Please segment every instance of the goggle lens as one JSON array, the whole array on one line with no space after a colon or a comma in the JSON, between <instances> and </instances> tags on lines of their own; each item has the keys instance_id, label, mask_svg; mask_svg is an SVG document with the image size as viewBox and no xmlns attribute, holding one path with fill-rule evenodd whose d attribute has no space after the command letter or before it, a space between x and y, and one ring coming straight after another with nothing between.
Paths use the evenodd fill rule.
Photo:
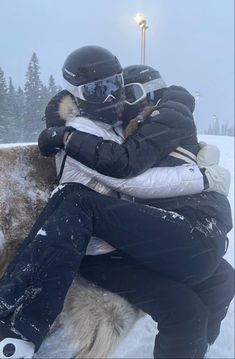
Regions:
<instances>
[{"instance_id":1,"label":"goggle lens","mask_svg":"<svg viewBox=\"0 0 235 359\"><path fill-rule=\"evenodd\" d=\"M133 83L125 85L125 95L126 99L125 102L130 105L133 105L137 103L146 97L146 93L142 85L138 83Z\"/></svg>"},{"instance_id":2,"label":"goggle lens","mask_svg":"<svg viewBox=\"0 0 235 359\"><path fill-rule=\"evenodd\" d=\"M101 80L99 80L79 86L79 96L81 99L86 101L92 103L100 104L106 102L109 97L113 98L114 99L120 99L122 95L124 86L123 78L122 74L117 74Z\"/></svg>"}]
</instances>

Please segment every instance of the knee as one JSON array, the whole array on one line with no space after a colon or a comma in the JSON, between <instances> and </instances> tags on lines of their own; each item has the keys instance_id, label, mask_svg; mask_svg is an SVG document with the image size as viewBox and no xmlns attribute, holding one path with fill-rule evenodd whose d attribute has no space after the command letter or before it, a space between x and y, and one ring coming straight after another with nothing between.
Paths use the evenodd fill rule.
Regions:
<instances>
[{"instance_id":1,"label":"knee","mask_svg":"<svg viewBox=\"0 0 235 359\"><path fill-rule=\"evenodd\" d=\"M62 203L60 204L60 208L66 208L66 209L65 213L69 211L69 212L73 212L77 214L81 212L89 214L90 210L89 203L89 196L81 191L77 190L77 191L68 192L64 197Z\"/></svg>"},{"instance_id":2,"label":"knee","mask_svg":"<svg viewBox=\"0 0 235 359\"><path fill-rule=\"evenodd\" d=\"M157 320L159 332L155 339L154 358L203 358L207 347L207 337L208 315L206 308L198 296L189 288L182 286L179 292L174 294L174 310L168 311L165 310L165 316Z\"/></svg>"},{"instance_id":3,"label":"knee","mask_svg":"<svg viewBox=\"0 0 235 359\"><path fill-rule=\"evenodd\" d=\"M171 312L159 323L159 328L169 328L171 327L174 333L174 336L180 336L179 337L187 338L193 341L206 337L206 333L208 321L208 312L206 308L200 298L196 295L194 291L189 288L185 286L182 289L175 298Z\"/></svg>"},{"instance_id":4,"label":"knee","mask_svg":"<svg viewBox=\"0 0 235 359\"><path fill-rule=\"evenodd\" d=\"M194 255L193 258L189 258L190 262L188 265L188 276L184 278L183 282L187 285L192 286L197 285L204 282L214 275L215 271L218 266L218 261L217 256L215 256L212 252L211 258L202 255L201 258L195 259L198 256Z\"/></svg>"},{"instance_id":5,"label":"knee","mask_svg":"<svg viewBox=\"0 0 235 359\"><path fill-rule=\"evenodd\" d=\"M190 332L189 333L193 332L196 337L201 337L206 331L208 320L208 313L207 309L201 300L193 291L189 290L189 291L185 290L183 303L178 306L176 306L176 310L178 310L180 315L178 315L179 319L182 323L183 328L182 329L184 333Z\"/></svg>"},{"instance_id":6,"label":"knee","mask_svg":"<svg viewBox=\"0 0 235 359\"><path fill-rule=\"evenodd\" d=\"M224 260L222 263L221 267L220 265L221 271L221 272L217 275L221 277L220 280L223 284L223 294L224 298L227 303L228 306L232 300L234 296L235 289L234 280L235 280L234 271L233 267L227 262Z\"/></svg>"}]
</instances>

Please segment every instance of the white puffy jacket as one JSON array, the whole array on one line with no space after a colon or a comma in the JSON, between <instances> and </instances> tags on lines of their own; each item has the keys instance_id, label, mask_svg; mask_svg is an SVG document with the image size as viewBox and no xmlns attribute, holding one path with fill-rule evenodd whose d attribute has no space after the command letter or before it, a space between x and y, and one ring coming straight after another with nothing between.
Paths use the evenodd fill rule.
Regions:
<instances>
[{"instance_id":1,"label":"white puffy jacket","mask_svg":"<svg viewBox=\"0 0 235 359\"><path fill-rule=\"evenodd\" d=\"M203 176L198 167L198 166L189 164L175 167L167 167L151 168L142 174L132 178L126 179L119 179L106 176L99 173L85 166L79 162L67 156L62 176L60 180L61 184L67 182L74 182L81 183L103 194L112 195L113 191L117 191L127 195L139 198L162 198L193 194L203 191L204 187ZM84 117L75 117L66 121L66 125L71 126L81 131L99 136L107 140L111 140L121 144L124 140L121 126L114 129L110 126L100 122L92 121ZM115 249L103 241L97 238L91 240L87 249L87 254L97 255L106 253ZM65 152L61 150L56 156L56 161L57 173L59 173Z\"/></svg>"}]
</instances>

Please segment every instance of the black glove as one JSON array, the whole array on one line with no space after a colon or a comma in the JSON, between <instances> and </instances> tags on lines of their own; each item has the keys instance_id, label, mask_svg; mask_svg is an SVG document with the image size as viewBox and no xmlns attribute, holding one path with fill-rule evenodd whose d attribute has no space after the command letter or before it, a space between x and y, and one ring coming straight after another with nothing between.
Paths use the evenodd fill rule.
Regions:
<instances>
[{"instance_id":1,"label":"black glove","mask_svg":"<svg viewBox=\"0 0 235 359\"><path fill-rule=\"evenodd\" d=\"M71 133L75 131L76 129L70 126L63 126L59 127L53 127L43 130L39 136L38 143L39 148L42 155L45 156L51 156L56 154L59 150L64 148L64 134L67 132Z\"/></svg>"}]
</instances>

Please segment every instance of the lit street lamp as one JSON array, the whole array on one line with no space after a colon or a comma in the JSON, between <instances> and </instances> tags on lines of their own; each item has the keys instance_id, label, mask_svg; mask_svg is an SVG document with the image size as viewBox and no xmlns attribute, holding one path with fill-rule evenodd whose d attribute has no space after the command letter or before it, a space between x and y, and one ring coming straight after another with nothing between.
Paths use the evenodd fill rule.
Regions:
<instances>
[{"instance_id":1,"label":"lit street lamp","mask_svg":"<svg viewBox=\"0 0 235 359\"><path fill-rule=\"evenodd\" d=\"M141 14L136 14L135 18L136 22L139 27L141 31L141 64L145 64L145 59L146 41L146 30L148 29L147 22L143 15Z\"/></svg>"}]
</instances>

